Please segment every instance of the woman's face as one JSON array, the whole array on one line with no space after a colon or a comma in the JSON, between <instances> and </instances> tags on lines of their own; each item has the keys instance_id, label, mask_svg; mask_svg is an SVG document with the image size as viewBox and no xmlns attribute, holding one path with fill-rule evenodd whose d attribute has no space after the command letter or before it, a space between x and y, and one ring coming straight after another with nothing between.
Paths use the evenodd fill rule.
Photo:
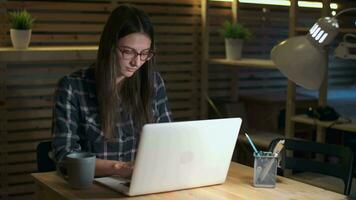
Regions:
<instances>
[{"instance_id":1,"label":"woman's face","mask_svg":"<svg viewBox=\"0 0 356 200\"><path fill-rule=\"evenodd\" d=\"M150 47L151 47L151 40L147 34L143 33L132 33L118 40L118 47L117 51L119 59L120 75L119 73L118 81L121 81L124 77L128 78L132 76L147 60L151 59L152 55Z\"/></svg>"}]
</instances>

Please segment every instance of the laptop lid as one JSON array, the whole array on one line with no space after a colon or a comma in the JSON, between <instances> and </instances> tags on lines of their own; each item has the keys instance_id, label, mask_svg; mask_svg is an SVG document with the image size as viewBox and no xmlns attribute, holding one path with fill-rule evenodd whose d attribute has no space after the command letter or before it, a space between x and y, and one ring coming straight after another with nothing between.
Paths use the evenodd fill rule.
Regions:
<instances>
[{"instance_id":1,"label":"laptop lid","mask_svg":"<svg viewBox=\"0 0 356 200\"><path fill-rule=\"evenodd\" d=\"M241 124L241 118L229 118L225 119L204 120L164 123L146 124L143 128L130 187L129 192L129 196L169 191L224 183L226 178L229 167Z\"/></svg>"}]
</instances>

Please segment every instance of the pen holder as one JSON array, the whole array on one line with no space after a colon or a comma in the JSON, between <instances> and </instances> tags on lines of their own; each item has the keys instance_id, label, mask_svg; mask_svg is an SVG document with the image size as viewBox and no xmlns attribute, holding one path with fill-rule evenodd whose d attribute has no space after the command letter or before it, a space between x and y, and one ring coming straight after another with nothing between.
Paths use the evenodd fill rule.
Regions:
<instances>
[{"instance_id":1,"label":"pen holder","mask_svg":"<svg viewBox=\"0 0 356 200\"><path fill-rule=\"evenodd\" d=\"M254 153L254 171L253 186L258 187L263 187L274 188L276 184L277 164L278 164L277 159L279 157L275 157L272 153L273 152L259 152L259 154Z\"/></svg>"}]
</instances>

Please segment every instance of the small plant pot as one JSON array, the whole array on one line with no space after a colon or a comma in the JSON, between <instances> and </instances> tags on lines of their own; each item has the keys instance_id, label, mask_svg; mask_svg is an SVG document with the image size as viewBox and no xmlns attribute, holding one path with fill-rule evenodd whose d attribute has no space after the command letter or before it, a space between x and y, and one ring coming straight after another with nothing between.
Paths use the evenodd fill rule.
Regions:
<instances>
[{"instance_id":1,"label":"small plant pot","mask_svg":"<svg viewBox=\"0 0 356 200\"><path fill-rule=\"evenodd\" d=\"M227 38L225 38L225 45L226 59L231 60L237 60L241 59L241 54L242 50L243 40L239 39Z\"/></svg>"},{"instance_id":2,"label":"small plant pot","mask_svg":"<svg viewBox=\"0 0 356 200\"><path fill-rule=\"evenodd\" d=\"M24 49L28 48L30 42L31 36L31 29L27 30L11 29L10 30L10 35L13 47L16 49Z\"/></svg>"}]
</instances>

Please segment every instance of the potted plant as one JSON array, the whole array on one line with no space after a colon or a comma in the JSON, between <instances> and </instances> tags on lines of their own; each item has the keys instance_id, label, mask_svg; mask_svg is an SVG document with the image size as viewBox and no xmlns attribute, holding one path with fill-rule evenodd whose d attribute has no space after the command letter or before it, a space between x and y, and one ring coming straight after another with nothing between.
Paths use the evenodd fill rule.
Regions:
<instances>
[{"instance_id":1,"label":"potted plant","mask_svg":"<svg viewBox=\"0 0 356 200\"><path fill-rule=\"evenodd\" d=\"M226 58L230 60L237 60L241 58L241 53L242 49L243 41L250 39L251 35L250 31L245 27L241 24L235 24L229 21L225 21L222 26L220 30L221 34L225 37L225 44Z\"/></svg>"},{"instance_id":2,"label":"potted plant","mask_svg":"<svg viewBox=\"0 0 356 200\"><path fill-rule=\"evenodd\" d=\"M12 43L14 48L19 49L24 49L28 48L30 42L31 34L31 29L35 20L26 10L21 10L23 11L19 11L9 12L9 16L10 26L11 27L10 31L10 35Z\"/></svg>"}]
</instances>

